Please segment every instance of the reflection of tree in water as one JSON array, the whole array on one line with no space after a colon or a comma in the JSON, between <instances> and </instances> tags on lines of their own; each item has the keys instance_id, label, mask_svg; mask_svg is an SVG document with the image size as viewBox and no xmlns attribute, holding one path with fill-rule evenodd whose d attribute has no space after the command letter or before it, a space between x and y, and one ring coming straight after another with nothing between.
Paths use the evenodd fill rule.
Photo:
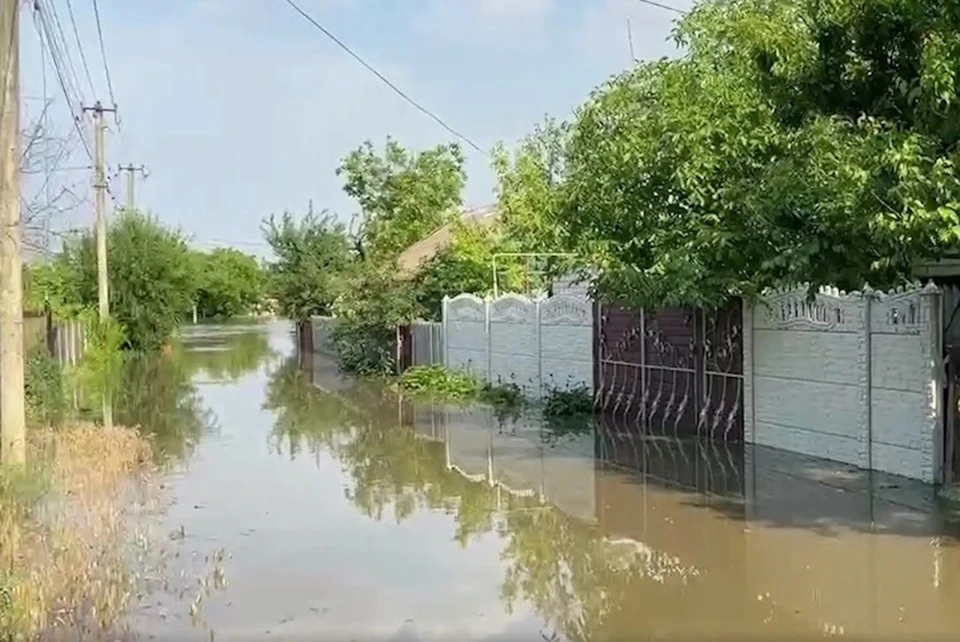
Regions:
<instances>
[{"instance_id":1,"label":"reflection of tree in water","mask_svg":"<svg viewBox=\"0 0 960 642\"><path fill-rule=\"evenodd\" d=\"M192 377L201 373L212 379L220 381L235 381L257 369L273 352L266 335L260 328L205 340L191 340L184 349L182 357L185 367Z\"/></svg>"},{"instance_id":2,"label":"reflection of tree in water","mask_svg":"<svg viewBox=\"0 0 960 642\"><path fill-rule=\"evenodd\" d=\"M493 490L484 484L470 482L454 471L447 470L443 444L419 438L412 430L399 425L397 397L375 384L359 384L347 392L338 394L323 391L311 385L308 373L300 369L295 359L290 359L274 373L269 384L266 407L276 412L273 436L279 450L286 446L291 456L296 456L305 444L309 451L326 450L339 459L354 482L347 496L365 515L380 520L391 507L396 520L402 521L419 509L443 510L453 513L458 524L456 538L464 545L474 536L492 530L496 498Z\"/></svg>"},{"instance_id":3,"label":"reflection of tree in water","mask_svg":"<svg viewBox=\"0 0 960 642\"><path fill-rule=\"evenodd\" d=\"M182 352L176 349L171 355L133 354L125 362L122 368L122 385L117 386L113 401L114 422L121 425L137 426L153 437L158 456L180 458L188 455L202 434L215 426L215 417L203 404L182 359Z\"/></svg>"},{"instance_id":4,"label":"reflection of tree in water","mask_svg":"<svg viewBox=\"0 0 960 642\"><path fill-rule=\"evenodd\" d=\"M323 394L310 384L310 373L300 368L296 358L287 360L271 374L267 385L264 409L274 411L275 417L272 432L272 439L278 452L286 448L292 458L298 456L305 444L310 453L332 449L337 440L349 436L352 426L363 419L363 413L359 413L353 408L332 395Z\"/></svg>"},{"instance_id":5,"label":"reflection of tree in water","mask_svg":"<svg viewBox=\"0 0 960 642\"><path fill-rule=\"evenodd\" d=\"M455 538L465 547L476 537L495 530L506 541L502 556L507 567L500 595L508 611L519 601L530 602L550 626L571 640L618 639L644 625L646 614L663 624L676 617L676 606L699 579L695 570L683 567L679 560L631 541L612 541L597 526L584 523L551 506L541 506L536 498L513 496L483 482L475 482L446 467L445 444L419 436L399 421L396 397L370 389L333 394L311 386L308 373L299 370L294 360L276 372L270 384L269 407L278 412L273 432L279 447L285 446L294 457L305 442L311 451L323 449L336 457L353 480L347 496L363 514L378 521L391 514L399 522L422 510L442 510L452 515L456 523Z\"/></svg>"}]
</instances>

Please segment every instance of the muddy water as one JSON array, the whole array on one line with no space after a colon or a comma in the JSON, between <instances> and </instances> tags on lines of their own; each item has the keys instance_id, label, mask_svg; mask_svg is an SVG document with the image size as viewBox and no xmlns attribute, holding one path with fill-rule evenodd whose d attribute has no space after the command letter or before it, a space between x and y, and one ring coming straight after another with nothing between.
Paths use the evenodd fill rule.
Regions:
<instances>
[{"instance_id":1,"label":"muddy water","mask_svg":"<svg viewBox=\"0 0 960 642\"><path fill-rule=\"evenodd\" d=\"M900 479L875 476L774 451L641 439L629 425L549 425L534 415L499 416L490 409L414 404L374 385L345 383L327 360L295 358L288 325L192 329L186 339L185 368L192 381L175 415L193 428L164 427L174 465L166 484L173 500L164 525L186 586L222 554L215 586L198 602L195 589L181 597L145 596L132 622L143 639L250 640L447 640L817 639L826 636L871 639L953 639L960 631L960 550L951 516L933 503L931 490Z\"/></svg>"}]
</instances>

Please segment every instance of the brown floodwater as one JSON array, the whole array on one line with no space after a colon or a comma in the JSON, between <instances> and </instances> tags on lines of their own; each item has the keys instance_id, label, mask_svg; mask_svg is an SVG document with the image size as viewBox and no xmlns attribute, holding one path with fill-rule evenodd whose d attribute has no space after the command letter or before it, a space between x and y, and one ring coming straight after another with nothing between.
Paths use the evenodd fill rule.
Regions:
<instances>
[{"instance_id":1,"label":"brown floodwater","mask_svg":"<svg viewBox=\"0 0 960 642\"><path fill-rule=\"evenodd\" d=\"M924 485L762 448L644 438L635 426L608 425L603 422L551 425L532 411L509 417L485 407L460 408L407 400L378 385L345 381L327 357L297 357L288 324L186 328L184 361L189 379L175 413L195 429L172 431L191 443L169 448L177 456L164 483L172 501L163 518L180 583L197 590L146 594L130 622L141 639L175 640L537 641L817 639L824 637L903 640L960 639L960 551L955 520ZM204 575L215 565L215 582Z\"/></svg>"}]
</instances>

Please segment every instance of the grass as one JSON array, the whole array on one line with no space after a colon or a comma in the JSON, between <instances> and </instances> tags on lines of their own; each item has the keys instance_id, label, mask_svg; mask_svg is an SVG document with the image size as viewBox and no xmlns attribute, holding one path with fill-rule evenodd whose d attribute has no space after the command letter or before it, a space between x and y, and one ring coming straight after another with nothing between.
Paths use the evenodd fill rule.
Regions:
<instances>
[{"instance_id":1,"label":"grass","mask_svg":"<svg viewBox=\"0 0 960 642\"><path fill-rule=\"evenodd\" d=\"M84 423L73 423L56 430L36 430L30 435L28 469L0 471L0 640L30 640L58 629L85 631L108 631L123 616L135 592L135 574L130 565L131 543L137 539L136 526L128 508L131 504L131 493L151 492L152 472L150 443L133 430L119 427L107 429Z\"/></svg>"}]
</instances>

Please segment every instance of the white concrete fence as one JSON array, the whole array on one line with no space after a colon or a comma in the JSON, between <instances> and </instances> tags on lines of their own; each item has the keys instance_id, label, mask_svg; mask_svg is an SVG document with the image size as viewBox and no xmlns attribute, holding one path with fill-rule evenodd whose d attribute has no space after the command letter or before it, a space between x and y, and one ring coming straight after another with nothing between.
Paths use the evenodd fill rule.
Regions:
<instances>
[{"instance_id":1,"label":"white concrete fence","mask_svg":"<svg viewBox=\"0 0 960 642\"><path fill-rule=\"evenodd\" d=\"M806 286L770 293L758 305L744 311L744 409L746 441L930 482L942 482L943 455L942 348L940 291L934 286L885 293L870 291L848 293L823 288L812 301L808 300Z\"/></svg>"},{"instance_id":2,"label":"white concrete fence","mask_svg":"<svg viewBox=\"0 0 960 642\"><path fill-rule=\"evenodd\" d=\"M493 299L483 299L467 293L443 299L444 362L450 369L465 370L486 381L497 384L513 384L518 386L527 397L537 399L554 389L568 389L582 386L593 391L593 304L584 298L567 296L531 299L523 296L509 294Z\"/></svg>"}]
</instances>

